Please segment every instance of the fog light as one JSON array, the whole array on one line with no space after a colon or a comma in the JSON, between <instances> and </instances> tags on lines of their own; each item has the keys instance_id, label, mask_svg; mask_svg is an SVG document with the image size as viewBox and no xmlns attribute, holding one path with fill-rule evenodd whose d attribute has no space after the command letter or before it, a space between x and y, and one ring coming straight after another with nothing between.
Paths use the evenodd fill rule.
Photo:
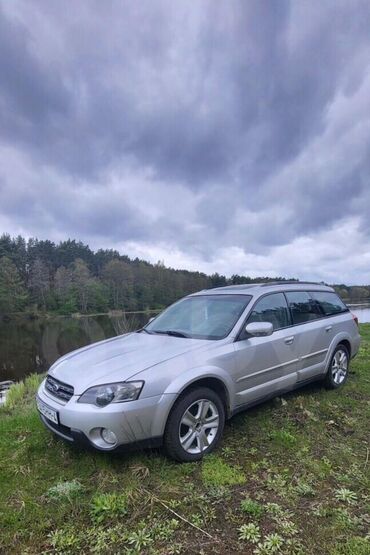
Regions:
<instances>
[{"instance_id":1,"label":"fog light","mask_svg":"<svg viewBox=\"0 0 370 555\"><path fill-rule=\"evenodd\" d=\"M116 436L113 431L110 430L105 428L102 428L101 432L101 436L104 441L109 444L112 445L116 444L117 440Z\"/></svg>"}]
</instances>

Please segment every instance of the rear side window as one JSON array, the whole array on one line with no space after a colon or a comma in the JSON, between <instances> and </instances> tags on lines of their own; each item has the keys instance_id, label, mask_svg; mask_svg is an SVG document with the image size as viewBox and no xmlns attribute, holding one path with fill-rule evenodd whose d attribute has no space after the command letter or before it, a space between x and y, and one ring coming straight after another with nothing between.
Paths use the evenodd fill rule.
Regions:
<instances>
[{"instance_id":1,"label":"rear side window","mask_svg":"<svg viewBox=\"0 0 370 555\"><path fill-rule=\"evenodd\" d=\"M298 291L294 292L289 292L285 293L288 301L289 306L291 310L293 320L293 324L300 324L308 322L322 317L322 312L321 314L320 308L316 301L305 291Z\"/></svg>"},{"instance_id":2,"label":"rear side window","mask_svg":"<svg viewBox=\"0 0 370 555\"><path fill-rule=\"evenodd\" d=\"M286 300L283 293L272 294L267 295L259 300L256 304L248 317L247 324L254 322L269 322L273 324L273 329L275 330L286 327L290 325L290 318Z\"/></svg>"},{"instance_id":3,"label":"rear side window","mask_svg":"<svg viewBox=\"0 0 370 555\"><path fill-rule=\"evenodd\" d=\"M319 303L323 312L327 316L336 314L349 310L339 297L335 293L331 292L311 292L312 297Z\"/></svg>"}]
</instances>

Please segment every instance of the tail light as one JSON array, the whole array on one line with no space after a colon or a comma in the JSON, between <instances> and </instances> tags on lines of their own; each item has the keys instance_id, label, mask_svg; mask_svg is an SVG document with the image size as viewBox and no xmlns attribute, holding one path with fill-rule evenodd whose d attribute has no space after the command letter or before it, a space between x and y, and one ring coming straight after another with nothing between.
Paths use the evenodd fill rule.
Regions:
<instances>
[{"instance_id":1,"label":"tail light","mask_svg":"<svg viewBox=\"0 0 370 555\"><path fill-rule=\"evenodd\" d=\"M358 317L354 314L352 312L352 316L354 321L357 326L358 328L359 326Z\"/></svg>"}]
</instances>

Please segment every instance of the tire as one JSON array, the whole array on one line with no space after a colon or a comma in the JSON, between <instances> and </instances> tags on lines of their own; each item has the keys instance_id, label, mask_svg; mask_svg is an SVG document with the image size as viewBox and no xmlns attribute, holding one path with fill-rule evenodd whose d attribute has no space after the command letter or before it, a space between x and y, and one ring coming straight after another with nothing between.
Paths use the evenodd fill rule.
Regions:
<instances>
[{"instance_id":1,"label":"tire","mask_svg":"<svg viewBox=\"0 0 370 555\"><path fill-rule=\"evenodd\" d=\"M349 353L347 347L340 343L336 348L331 358L326 376L324 382L326 389L337 389L343 386L348 379L349 367L349 360L350 362Z\"/></svg>"},{"instance_id":2,"label":"tire","mask_svg":"<svg viewBox=\"0 0 370 555\"><path fill-rule=\"evenodd\" d=\"M224 405L218 394L205 386L190 390L178 398L168 418L164 436L164 447L167 455L177 461L184 462L196 461L202 459L204 455L213 451L219 442L223 432L225 420L225 410Z\"/></svg>"}]
</instances>

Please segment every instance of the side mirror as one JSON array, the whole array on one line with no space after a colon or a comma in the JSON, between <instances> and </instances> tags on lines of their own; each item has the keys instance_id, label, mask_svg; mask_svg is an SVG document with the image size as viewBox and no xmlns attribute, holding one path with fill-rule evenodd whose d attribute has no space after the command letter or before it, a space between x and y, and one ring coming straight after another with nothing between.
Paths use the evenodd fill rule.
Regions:
<instances>
[{"instance_id":1,"label":"side mirror","mask_svg":"<svg viewBox=\"0 0 370 555\"><path fill-rule=\"evenodd\" d=\"M245 330L247 334L255 337L259 337L270 336L273 332L273 324L269 322L253 322L248 324L247 325L245 329Z\"/></svg>"}]
</instances>

